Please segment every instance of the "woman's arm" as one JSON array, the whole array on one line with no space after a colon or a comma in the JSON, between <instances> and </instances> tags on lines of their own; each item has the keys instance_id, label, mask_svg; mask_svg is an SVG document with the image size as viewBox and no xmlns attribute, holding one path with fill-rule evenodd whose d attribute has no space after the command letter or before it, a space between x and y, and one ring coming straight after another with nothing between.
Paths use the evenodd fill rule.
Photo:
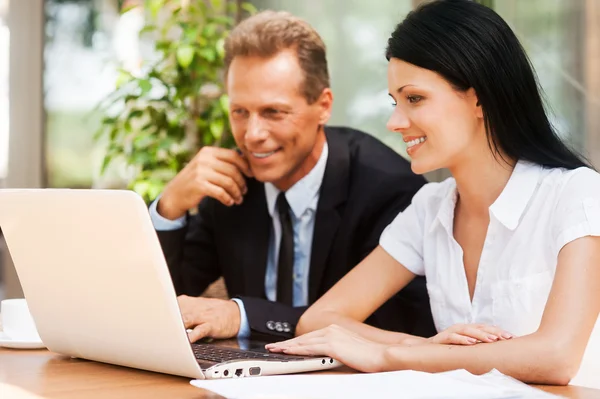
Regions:
<instances>
[{"instance_id":1,"label":"woman's arm","mask_svg":"<svg viewBox=\"0 0 600 399\"><path fill-rule=\"evenodd\" d=\"M510 334L494 326L478 325L456 325L430 339L403 333L387 331L364 324L363 321L392 296L409 283L416 276L399 263L382 248L378 246L375 250L306 311L300 319L296 329L296 335L302 335L332 325L341 327L373 342L391 345L395 344L412 345L430 342L437 343L471 345L479 341L484 342L492 342L503 339L512 338Z\"/></svg>"},{"instance_id":2,"label":"woman's arm","mask_svg":"<svg viewBox=\"0 0 600 399\"><path fill-rule=\"evenodd\" d=\"M392 344L424 341L423 338L400 333L396 333L379 329L362 323L367 318L386 301L410 282L415 276L388 254L385 250L379 246L307 310L300 319L296 329L296 336L335 324L343 327L373 341L383 343Z\"/></svg>"},{"instance_id":3,"label":"woman's arm","mask_svg":"<svg viewBox=\"0 0 600 399\"><path fill-rule=\"evenodd\" d=\"M498 342L465 346L432 344L424 345L388 345L361 338L355 329L351 331L343 327L331 326L282 343L274 344L274 351L302 355L326 355L337 359L349 366L362 371L378 371L407 369L435 372L465 368L474 374L482 374L495 368L504 373L525 382L562 385L567 384L577 372L591 333L600 312L600 237L582 237L564 246L559 255L557 268L553 284L539 329L531 335ZM350 291L346 291L349 302L357 302L356 296ZM314 323L320 321L315 314Z\"/></svg>"},{"instance_id":4,"label":"woman's arm","mask_svg":"<svg viewBox=\"0 0 600 399\"><path fill-rule=\"evenodd\" d=\"M430 345L414 348L397 346L386 349L383 369L411 369L433 372L464 368L474 373L481 374L495 368L502 372L526 382L566 385L577 373L589 338L600 312L600 237L583 237L565 245L559 254L557 268L553 284L539 329L531 335L506 341L469 347L459 346Z\"/></svg>"}]
</instances>

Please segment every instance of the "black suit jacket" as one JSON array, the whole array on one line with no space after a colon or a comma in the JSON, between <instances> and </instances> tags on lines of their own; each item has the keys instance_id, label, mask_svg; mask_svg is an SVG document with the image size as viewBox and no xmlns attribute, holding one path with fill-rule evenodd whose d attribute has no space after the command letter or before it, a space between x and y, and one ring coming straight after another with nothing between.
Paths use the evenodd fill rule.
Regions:
<instances>
[{"instance_id":1,"label":"black suit jacket","mask_svg":"<svg viewBox=\"0 0 600 399\"><path fill-rule=\"evenodd\" d=\"M309 305L313 303L374 249L384 228L409 204L413 196L425 182L423 178L412 173L409 163L375 138L361 132L347 128L325 127L329 151L316 214L309 274ZM223 275L229 295L243 301L253 336L264 334L271 334L287 338L293 336L295 326L306 307L295 308L265 299L265 285L268 245L272 222L268 213L264 184L253 179L247 179L248 191L241 206L226 207L212 198L205 198L199 205L197 214L188 217L187 227L173 231L159 231L158 235L178 294L198 296L213 282ZM368 323L381 328L424 336L435 335L424 278L417 278L387 302L368 319ZM287 322L291 327L291 332L275 331L273 327Z\"/></svg>"}]
</instances>

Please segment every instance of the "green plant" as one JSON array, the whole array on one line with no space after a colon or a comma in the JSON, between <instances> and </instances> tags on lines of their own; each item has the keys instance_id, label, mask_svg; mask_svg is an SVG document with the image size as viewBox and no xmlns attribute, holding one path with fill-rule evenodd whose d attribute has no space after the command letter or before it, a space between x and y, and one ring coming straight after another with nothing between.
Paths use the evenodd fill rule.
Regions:
<instances>
[{"instance_id":1,"label":"green plant","mask_svg":"<svg viewBox=\"0 0 600 399\"><path fill-rule=\"evenodd\" d=\"M251 13L255 12L254 7L248 3L237 0L145 0L147 23L139 35L152 34L157 59L142 68L142 73L134 75L124 69L120 69L115 90L99 105L104 117L95 138L106 143L106 151L100 173L104 174L109 166L116 161L125 162L132 177L127 186L141 195L148 202L154 200L166 185L204 145L227 146L233 145L228 118L228 101L223 84L224 46L225 38L240 17L242 10Z\"/></svg>"}]
</instances>

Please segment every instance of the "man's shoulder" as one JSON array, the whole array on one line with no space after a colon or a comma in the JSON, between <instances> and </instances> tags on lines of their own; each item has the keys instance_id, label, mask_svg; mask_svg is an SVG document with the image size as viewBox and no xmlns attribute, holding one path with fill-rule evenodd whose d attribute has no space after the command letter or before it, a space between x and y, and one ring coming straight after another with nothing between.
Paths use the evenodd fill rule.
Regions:
<instances>
[{"instance_id":1,"label":"man's shoulder","mask_svg":"<svg viewBox=\"0 0 600 399\"><path fill-rule=\"evenodd\" d=\"M358 180L375 185L394 181L398 183L407 182L412 189L422 186L425 182L424 178L413 173L409 162L388 146L372 135L356 129L336 126L337 127L328 127L327 135L329 141L334 141L338 145L344 145L347 149L349 156L349 163L350 173L354 181Z\"/></svg>"},{"instance_id":2,"label":"man's shoulder","mask_svg":"<svg viewBox=\"0 0 600 399\"><path fill-rule=\"evenodd\" d=\"M396 165L403 165L401 167L410 169L410 163L401 156L395 151L375 137L369 134L359 130L347 127L333 126L335 127L328 127L327 134L329 141L333 140L339 144L344 144L348 148L350 157L353 162L359 161L362 165L379 167L386 169L394 170Z\"/></svg>"}]
</instances>

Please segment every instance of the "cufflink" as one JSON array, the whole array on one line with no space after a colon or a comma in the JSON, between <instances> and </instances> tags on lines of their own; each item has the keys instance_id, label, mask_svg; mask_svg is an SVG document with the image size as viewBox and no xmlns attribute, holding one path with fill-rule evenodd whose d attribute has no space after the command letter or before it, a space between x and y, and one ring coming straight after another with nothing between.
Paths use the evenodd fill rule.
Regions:
<instances>
[{"instance_id":1,"label":"cufflink","mask_svg":"<svg viewBox=\"0 0 600 399\"><path fill-rule=\"evenodd\" d=\"M275 328L275 323L272 321L268 321L266 324L267 329L271 331L273 331Z\"/></svg>"}]
</instances>

